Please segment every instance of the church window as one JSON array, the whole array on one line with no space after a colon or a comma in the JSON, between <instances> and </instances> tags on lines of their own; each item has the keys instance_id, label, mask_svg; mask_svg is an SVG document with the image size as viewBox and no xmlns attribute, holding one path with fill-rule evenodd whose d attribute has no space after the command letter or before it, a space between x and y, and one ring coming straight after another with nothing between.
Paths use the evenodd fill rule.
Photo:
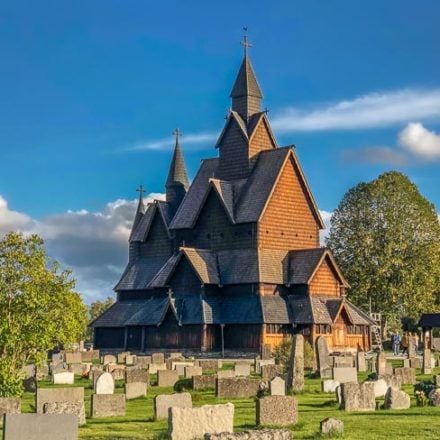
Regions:
<instances>
[{"instance_id":1,"label":"church window","mask_svg":"<svg viewBox=\"0 0 440 440\"><path fill-rule=\"evenodd\" d=\"M316 326L316 330L318 334L330 334L332 333L331 326L327 324L319 324Z\"/></svg>"}]
</instances>

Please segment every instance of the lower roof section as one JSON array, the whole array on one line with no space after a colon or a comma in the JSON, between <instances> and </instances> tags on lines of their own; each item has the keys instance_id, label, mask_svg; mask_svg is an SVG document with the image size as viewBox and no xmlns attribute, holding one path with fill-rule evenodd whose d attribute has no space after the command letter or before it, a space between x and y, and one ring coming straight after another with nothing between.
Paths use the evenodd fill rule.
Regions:
<instances>
[{"instance_id":1,"label":"lower roof section","mask_svg":"<svg viewBox=\"0 0 440 440\"><path fill-rule=\"evenodd\" d=\"M322 324L331 324L335 322L343 309L346 313L352 325L371 325L375 324L367 315L344 298L338 298L326 296L296 296L292 295L285 297L276 295L262 296L253 294L233 295L187 295L176 298L164 294L154 295L147 299L118 301L90 324L93 328L100 327L149 326L160 326L169 310L180 325L205 324L291 324L299 325Z\"/></svg>"}]
</instances>

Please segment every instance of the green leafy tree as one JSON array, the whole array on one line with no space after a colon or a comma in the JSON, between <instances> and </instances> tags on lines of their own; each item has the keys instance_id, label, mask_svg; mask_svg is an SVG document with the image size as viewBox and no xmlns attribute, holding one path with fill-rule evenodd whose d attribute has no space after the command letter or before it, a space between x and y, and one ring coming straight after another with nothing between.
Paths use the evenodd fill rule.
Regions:
<instances>
[{"instance_id":1,"label":"green leafy tree","mask_svg":"<svg viewBox=\"0 0 440 440\"><path fill-rule=\"evenodd\" d=\"M105 300L101 301L102 300L97 300L92 303L89 307L89 317L90 321L92 321L98 317L114 303L114 299L111 297L107 297ZM88 327L86 339L90 341L92 340L92 329Z\"/></svg>"},{"instance_id":2,"label":"green leafy tree","mask_svg":"<svg viewBox=\"0 0 440 440\"><path fill-rule=\"evenodd\" d=\"M400 320L406 315L417 319L421 312L429 312L437 307L437 296L440 289L440 226L435 207L420 194L417 187L403 174L396 172L387 172L371 182L359 184L346 193L331 219L332 225L327 245L332 251L351 285L349 292L350 299L359 306L367 309L371 306L372 311L383 312L386 317L396 317Z\"/></svg>"},{"instance_id":3,"label":"green leafy tree","mask_svg":"<svg viewBox=\"0 0 440 440\"><path fill-rule=\"evenodd\" d=\"M31 360L39 364L46 359L48 350L59 344L64 345L77 341L84 336L87 323L87 309L78 293L73 290L74 282L69 271L60 271L58 262L50 262L45 252L43 240L36 235L28 236L12 232L0 239L0 396L18 396L22 394L21 371L23 366Z\"/></svg>"}]
</instances>

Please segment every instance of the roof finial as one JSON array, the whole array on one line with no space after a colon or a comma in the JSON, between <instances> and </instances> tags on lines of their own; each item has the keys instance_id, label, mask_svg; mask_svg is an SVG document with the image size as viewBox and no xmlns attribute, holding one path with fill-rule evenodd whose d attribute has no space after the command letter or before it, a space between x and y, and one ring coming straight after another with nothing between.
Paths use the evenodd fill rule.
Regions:
<instances>
[{"instance_id":1,"label":"roof finial","mask_svg":"<svg viewBox=\"0 0 440 440\"><path fill-rule=\"evenodd\" d=\"M176 144L180 143L179 142L179 138L182 136L182 132L178 129L180 128L176 128L172 133L172 135L174 135L176 140Z\"/></svg>"},{"instance_id":2,"label":"roof finial","mask_svg":"<svg viewBox=\"0 0 440 440\"><path fill-rule=\"evenodd\" d=\"M247 27L243 27L244 32L243 41L240 42L240 43L244 48L244 56L247 57L248 55L248 48L251 47L252 47L252 45L248 40L248 34L247 36L248 29Z\"/></svg>"},{"instance_id":3,"label":"roof finial","mask_svg":"<svg viewBox=\"0 0 440 440\"><path fill-rule=\"evenodd\" d=\"M143 193L144 195L145 190L142 184L140 184L138 188L137 187L136 191L139 192L139 198L142 199L143 197Z\"/></svg>"}]
</instances>

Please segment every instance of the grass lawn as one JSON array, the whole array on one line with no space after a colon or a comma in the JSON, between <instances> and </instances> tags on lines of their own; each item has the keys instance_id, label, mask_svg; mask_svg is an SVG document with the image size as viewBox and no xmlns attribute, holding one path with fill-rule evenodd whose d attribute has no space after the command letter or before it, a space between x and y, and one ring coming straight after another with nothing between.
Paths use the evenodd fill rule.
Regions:
<instances>
[{"instance_id":1,"label":"grass lawn","mask_svg":"<svg viewBox=\"0 0 440 440\"><path fill-rule=\"evenodd\" d=\"M292 427L295 439L319 439L319 422L326 417L335 417L343 420L345 425L345 435L339 438L358 440L365 439L440 439L440 407L417 407L413 395L413 386L404 386L403 389L411 395L411 409L398 411L378 410L374 412L356 413L346 413L339 410L334 395L320 393L320 379L306 378L305 391L297 395L299 403L299 423ZM161 388L149 386L148 397L127 401L127 413L125 417L87 419L87 424L80 428L80 439L166 439L167 421L154 421L153 399L155 395L174 392L171 388ZM251 399L231 399L227 400L217 399L213 391L199 392L191 392L194 406L231 402L235 404L235 427L236 431L255 428L255 401ZM85 386L86 415L90 413L90 396L92 392L92 382L76 376L76 386ZM22 406L22 412L34 412L34 394L25 393ZM123 392L123 381L116 381L116 392ZM433 377L418 374L418 380L428 380ZM39 386L54 386L45 380ZM358 376L360 380L365 380L366 374ZM440 369L436 369L432 374L440 374Z\"/></svg>"}]
</instances>

